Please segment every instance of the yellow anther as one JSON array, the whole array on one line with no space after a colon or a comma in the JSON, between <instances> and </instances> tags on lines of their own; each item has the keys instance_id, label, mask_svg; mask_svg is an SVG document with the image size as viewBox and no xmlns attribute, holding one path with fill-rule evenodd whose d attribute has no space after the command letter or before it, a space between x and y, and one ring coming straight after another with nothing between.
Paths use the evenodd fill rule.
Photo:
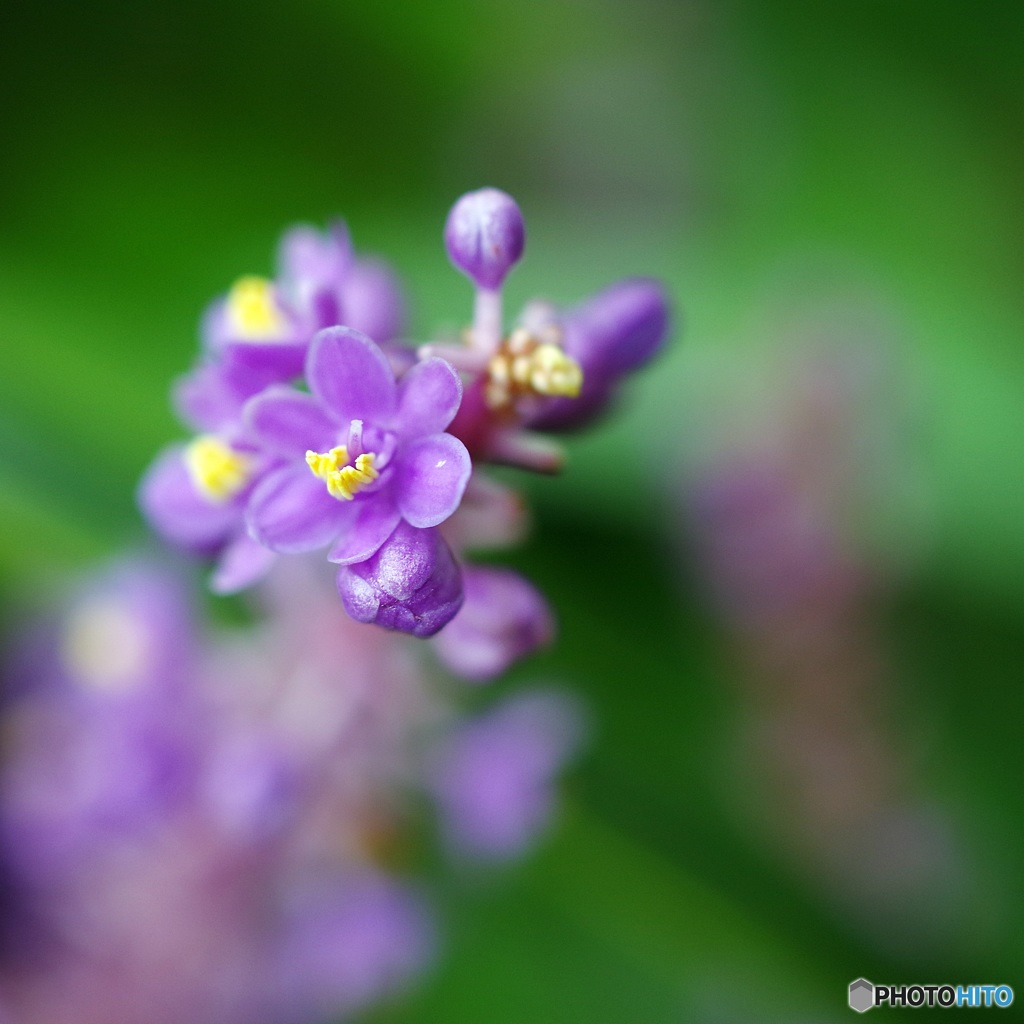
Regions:
<instances>
[{"instance_id":1,"label":"yellow anther","mask_svg":"<svg viewBox=\"0 0 1024 1024\"><path fill-rule=\"evenodd\" d=\"M338 446L325 453L306 452L306 461L314 475L325 481L329 493L338 500L352 500L361 489L379 477L379 473L374 466L376 455L372 453L363 453L356 458L355 465L348 465L348 454L346 446Z\"/></svg>"},{"instance_id":2,"label":"yellow anther","mask_svg":"<svg viewBox=\"0 0 1024 1024\"><path fill-rule=\"evenodd\" d=\"M208 435L201 435L193 440L186 448L184 457L186 467L193 483L205 498L215 504L228 501L244 487L250 478L251 465L248 457L234 450L218 438Z\"/></svg>"},{"instance_id":3,"label":"yellow anther","mask_svg":"<svg viewBox=\"0 0 1024 1024\"><path fill-rule=\"evenodd\" d=\"M272 283L264 278L249 276L238 279L232 288L227 298L227 307L235 328L244 338L252 340L267 340L281 335L287 325L276 302Z\"/></svg>"},{"instance_id":4,"label":"yellow anther","mask_svg":"<svg viewBox=\"0 0 1024 1024\"><path fill-rule=\"evenodd\" d=\"M338 446L325 453L317 453L311 450L307 451L305 457L307 463L314 475L326 481L331 473L348 463L348 454L346 446Z\"/></svg>"},{"instance_id":5,"label":"yellow anther","mask_svg":"<svg viewBox=\"0 0 1024 1024\"><path fill-rule=\"evenodd\" d=\"M583 376L580 364L563 352L558 346L551 344L541 344L534 351L530 359L530 367L529 382L532 389L539 394L551 396L578 397L582 386Z\"/></svg>"},{"instance_id":6,"label":"yellow anther","mask_svg":"<svg viewBox=\"0 0 1024 1024\"><path fill-rule=\"evenodd\" d=\"M578 362L564 352L557 340L542 340L521 328L517 328L488 363L487 385L485 395L492 408L512 408L519 400L534 396L546 396L579 397L583 381L583 372ZM553 332L545 332L544 338L550 338Z\"/></svg>"}]
</instances>

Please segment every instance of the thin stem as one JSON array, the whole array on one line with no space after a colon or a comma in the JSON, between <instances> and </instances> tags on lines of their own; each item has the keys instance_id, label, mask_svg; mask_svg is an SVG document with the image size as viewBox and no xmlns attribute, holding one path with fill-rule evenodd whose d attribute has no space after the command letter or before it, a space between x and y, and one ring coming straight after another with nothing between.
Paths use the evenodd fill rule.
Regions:
<instances>
[{"instance_id":1,"label":"thin stem","mask_svg":"<svg viewBox=\"0 0 1024 1024\"><path fill-rule=\"evenodd\" d=\"M502 334L502 298L500 289L493 290L481 288L476 291L474 307L474 316L471 337L471 345L475 349L485 352L488 356L496 352L501 342Z\"/></svg>"}]
</instances>

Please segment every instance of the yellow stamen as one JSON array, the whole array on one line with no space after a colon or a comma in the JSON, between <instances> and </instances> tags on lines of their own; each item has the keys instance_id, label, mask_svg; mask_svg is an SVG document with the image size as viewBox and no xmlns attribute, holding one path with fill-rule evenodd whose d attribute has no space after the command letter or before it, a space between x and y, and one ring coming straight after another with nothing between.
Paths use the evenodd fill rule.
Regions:
<instances>
[{"instance_id":1,"label":"yellow stamen","mask_svg":"<svg viewBox=\"0 0 1024 1024\"><path fill-rule=\"evenodd\" d=\"M326 481L330 473L337 470L348 462L348 454L346 446L338 446L325 453L317 453L308 449L305 457L307 463L314 475Z\"/></svg>"},{"instance_id":2,"label":"yellow stamen","mask_svg":"<svg viewBox=\"0 0 1024 1024\"><path fill-rule=\"evenodd\" d=\"M581 366L557 346L550 344L542 344L536 348L530 357L528 382L532 390L539 394L550 396L577 397L581 390L583 378Z\"/></svg>"},{"instance_id":3,"label":"yellow stamen","mask_svg":"<svg viewBox=\"0 0 1024 1024\"><path fill-rule=\"evenodd\" d=\"M275 300L274 288L271 282L260 277L248 276L239 279L232 288L227 298L227 307L235 328L244 338L252 340L267 340L282 335L286 326L285 321Z\"/></svg>"},{"instance_id":4,"label":"yellow stamen","mask_svg":"<svg viewBox=\"0 0 1024 1024\"><path fill-rule=\"evenodd\" d=\"M355 465L348 465L348 452L346 446L338 446L325 453L318 453L311 450L306 452L306 461L314 475L325 481L329 493L338 500L352 500L361 489L379 477L379 473L374 466L376 457L375 453L363 453L356 458Z\"/></svg>"},{"instance_id":5,"label":"yellow stamen","mask_svg":"<svg viewBox=\"0 0 1024 1024\"><path fill-rule=\"evenodd\" d=\"M201 435L193 440L185 450L185 464L194 485L211 503L218 504L228 501L238 493L249 480L251 468L250 461L246 456L234 450L218 438L208 435Z\"/></svg>"},{"instance_id":6,"label":"yellow stamen","mask_svg":"<svg viewBox=\"0 0 1024 1024\"><path fill-rule=\"evenodd\" d=\"M563 351L557 341L539 340L520 327L505 342L488 364L487 399L492 408L511 407L520 399L531 395L571 397L579 397L583 381L583 372L578 362Z\"/></svg>"}]
</instances>

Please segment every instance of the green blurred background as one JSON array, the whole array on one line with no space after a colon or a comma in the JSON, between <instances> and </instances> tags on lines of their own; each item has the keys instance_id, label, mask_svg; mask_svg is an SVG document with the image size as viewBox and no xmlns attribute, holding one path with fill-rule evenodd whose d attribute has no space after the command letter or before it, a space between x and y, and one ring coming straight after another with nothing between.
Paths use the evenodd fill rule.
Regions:
<instances>
[{"instance_id":1,"label":"green blurred background","mask_svg":"<svg viewBox=\"0 0 1024 1024\"><path fill-rule=\"evenodd\" d=\"M618 419L572 443L566 477L528 483L538 513L535 537L514 559L550 593L563 626L558 648L518 670L514 679L562 679L592 702L595 738L571 780L566 817L544 849L500 879L451 887L443 964L415 994L379 1019L442 1022L839 1020L850 980L1007 983L1024 999L1024 803L1021 799L1024 711L1024 347L1024 191L1024 5L1007 3L574 0L357 4L312 0L292 5L99 1L5 6L0 17L0 340L0 587L7 607L145 535L131 495L152 453L180 432L167 405L168 382L194 359L200 310L242 273L270 273L274 243L286 224L346 216L359 249L387 255L409 283L416 337L469 319L470 289L448 266L439 237L447 208L461 192L490 183L516 195L528 220L528 257L509 283L510 310L535 293L570 302L627 273L664 278L683 324L669 353L632 387ZM898 767L898 799L942 825L913 839L944 864L903 902L899 872L873 891L842 851L843 836L784 806L800 770L761 790L763 748L745 745L750 723L803 706L799 692L766 682L750 638L709 596L714 585L691 514L694 482L716 458L716 435L758 436L757 408L790 405L795 336L810 330L857 354L862 331L873 369L835 451L865 453L860 438L885 424L868 460L884 473L848 472L841 535L871 582L859 584L854 641L885 666L859 694L870 748Z\"/></svg>"}]
</instances>

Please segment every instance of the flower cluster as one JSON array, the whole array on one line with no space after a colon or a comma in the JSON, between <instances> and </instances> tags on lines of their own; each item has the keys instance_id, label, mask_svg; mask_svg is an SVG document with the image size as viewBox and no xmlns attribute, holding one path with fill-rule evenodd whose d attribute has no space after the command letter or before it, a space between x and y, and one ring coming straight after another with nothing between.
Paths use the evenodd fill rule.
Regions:
<instances>
[{"instance_id":1,"label":"flower cluster","mask_svg":"<svg viewBox=\"0 0 1024 1024\"><path fill-rule=\"evenodd\" d=\"M418 841L409 828L431 803L453 861L500 862L521 854L538 837L554 804L554 781L577 740L580 718L569 698L546 690L518 695L469 720L450 705L451 690L432 686L406 642L384 631L367 631L345 616L318 564L291 558L266 581L264 620L213 639L198 627L185 590L165 569L125 562L85 582L60 615L29 627L17 664L3 666L10 682L0 713L5 745L0 784L0 1020L28 1024L75 1020L92 1024L234 1024L308 1024L348 1017L401 989L434 958L437 930L423 881L411 878Z\"/></svg>"},{"instance_id":2,"label":"flower cluster","mask_svg":"<svg viewBox=\"0 0 1024 1024\"><path fill-rule=\"evenodd\" d=\"M437 651L452 668L472 677L489 678L551 635L551 618L541 594L511 571L465 566L466 550L509 543L522 532L523 509L517 495L480 473L488 462L551 473L562 467L561 451L545 432L570 430L591 422L611 400L620 379L654 355L668 334L668 307L660 285L643 278L616 283L573 310L533 301L506 335L502 313L502 285L524 251L525 233L519 206L501 190L483 189L460 198L448 217L443 236L450 259L476 286L474 314L463 343L400 343L404 303L393 275L384 266L355 257L344 227L293 229L284 237L276 279L242 278L204 317L202 362L176 389L179 411L198 436L161 454L143 479L139 501L152 526L169 541L216 561L211 587L222 594L242 589L261 579L277 556L322 550L337 567L337 590L350 617L422 637L432 636L455 619Z\"/></svg>"}]
</instances>

